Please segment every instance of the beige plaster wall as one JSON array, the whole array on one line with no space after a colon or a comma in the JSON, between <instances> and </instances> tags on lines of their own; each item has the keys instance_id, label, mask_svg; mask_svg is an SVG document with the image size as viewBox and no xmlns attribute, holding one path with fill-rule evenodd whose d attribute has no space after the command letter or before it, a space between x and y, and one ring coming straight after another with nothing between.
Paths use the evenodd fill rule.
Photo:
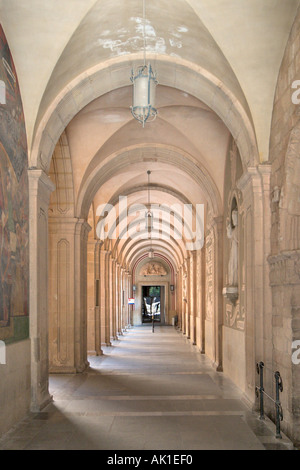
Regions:
<instances>
[{"instance_id":1,"label":"beige plaster wall","mask_svg":"<svg viewBox=\"0 0 300 470\"><path fill-rule=\"evenodd\" d=\"M29 411L31 394L30 379L30 361L31 357L30 340L26 340L6 346L6 364L0 365L1 376L0 387L0 436L9 430L14 424L22 419Z\"/></svg>"},{"instance_id":2,"label":"beige plaster wall","mask_svg":"<svg viewBox=\"0 0 300 470\"><path fill-rule=\"evenodd\" d=\"M245 335L243 331L236 330L227 326L223 326L223 362L224 372L243 392L245 389L245 385L246 379L245 374L246 368L245 345Z\"/></svg>"}]
</instances>

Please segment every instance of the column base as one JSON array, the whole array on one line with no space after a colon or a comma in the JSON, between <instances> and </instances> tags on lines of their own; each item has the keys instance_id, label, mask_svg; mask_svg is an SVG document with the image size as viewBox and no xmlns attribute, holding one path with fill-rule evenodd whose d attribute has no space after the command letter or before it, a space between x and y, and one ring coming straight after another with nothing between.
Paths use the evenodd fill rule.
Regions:
<instances>
[{"instance_id":1,"label":"column base","mask_svg":"<svg viewBox=\"0 0 300 470\"><path fill-rule=\"evenodd\" d=\"M35 413L39 413L40 412L48 405L52 402L53 402L53 396L49 394L47 394L41 401L41 402L37 404L38 403L31 404L31 412Z\"/></svg>"},{"instance_id":2,"label":"column base","mask_svg":"<svg viewBox=\"0 0 300 470\"><path fill-rule=\"evenodd\" d=\"M76 368L72 366L53 366L49 368L49 372L50 376L52 374L76 374Z\"/></svg>"},{"instance_id":3,"label":"column base","mask_svg":"<svg viewBox=\"0 0 300 470\"><path fill-rule=\"evenodd\" d=\"M90 366L90 363L87 361L86 361L81 365L79 365L76 369L76 373L82 373L86 371Z\"/></svg>"}]
</instances>

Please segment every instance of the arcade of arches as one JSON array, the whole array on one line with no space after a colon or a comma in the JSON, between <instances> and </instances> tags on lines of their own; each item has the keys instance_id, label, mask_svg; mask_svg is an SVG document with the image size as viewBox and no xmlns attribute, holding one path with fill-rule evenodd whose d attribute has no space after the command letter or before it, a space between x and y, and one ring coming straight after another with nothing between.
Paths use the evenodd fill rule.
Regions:
<instances>
[{"instance_id":1,"label":"arcade of arches","mask_svg":"<svg viewBox=\"0 0 300 470\"><path fill-rule=\"evenodd\" d=\"M296 445L300 445L300 364L293 347L300 338L300 123L298 83L300 79L300 19L299 0L217 0L176 0L176 8L167 0L147 0L147 58L157 73L156 104L159 112L156 120L142 127L131 115L132 91L131 70L142 61L141 0L71 0L44 2L37 0L1 0L0 5L1 37L0 91L1 187L1 293L0 338L5 344L6 364L0 365L0 434L5 433L29 411L41 411L49 401L49 373L79 374L87 370L89 356L97 356L129 327L152 321L146 298L152 297L160 324L177 326L201 354L205 354L217 371L229 377L244 395L249 406L256 409L257 361L266 364L266 387L272 387L273 376L269 371L279 370L285 385L282 394L283 430ZM158 208L150 240L145 225L145 209L149 210L149 194L151 206ZM186 223L185 208L192 208L191 220ZM195 243L195 223L202 235ZM273 418L273 406L266 404L268 415ZM98 236L100 226L107 236Z\"/></svg>"}]
</instances>

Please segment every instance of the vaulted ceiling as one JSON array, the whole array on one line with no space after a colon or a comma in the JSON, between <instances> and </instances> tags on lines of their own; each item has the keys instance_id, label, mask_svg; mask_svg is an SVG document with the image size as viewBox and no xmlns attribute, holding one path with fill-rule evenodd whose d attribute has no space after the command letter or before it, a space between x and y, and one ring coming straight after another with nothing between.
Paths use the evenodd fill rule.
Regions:
<instances>
[{"instance_id":1,"label":"vaulted ceiling","mask_svg":"<svg viewBox=\"0 0 300 470\"><path fill-rule=\"evenodd\" d=\"M146 0L146 53L158 76L157 98L158 118L143 129L133 118L130 111L132 96L130 70L142 60L143 41L142 0L0 0L0 19L14 58L23 101L29 149L29 164L35 165L41 156L52 153L60 135L65 132L71 158L73 189L77 216L88 215L92 202L94 208L106 202L116 201L119 194L128 196L129 203L147 202L147 170L151 170L152 192L153 201L168 203L205 203L217 215L222 209L225 164L230 135L237 140L243 162L247 163L255 149L258 162L267 161L272 113L276 83L284 51L300 0ZM127 258L133 252L129 246Z\"/></svg>"}]
</instances>

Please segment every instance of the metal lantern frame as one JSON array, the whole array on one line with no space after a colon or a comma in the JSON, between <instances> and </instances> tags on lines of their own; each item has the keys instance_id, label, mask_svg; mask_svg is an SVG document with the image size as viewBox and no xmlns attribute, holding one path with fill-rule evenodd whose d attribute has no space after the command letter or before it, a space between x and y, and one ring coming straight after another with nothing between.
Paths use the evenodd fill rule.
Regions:
<instances>
[{"instance_id":1,"label":"metal lantern frame","mask_svg":"<svg viewBox=\"0 0 300 470\"><path fill-rule=\"evenodd\" d=\"M143 28L144 50L144 64L136 68L136 73L132 70L131 80L133 84L133 104L131 107L131 111L134 118L144 126L147 121L154 121L157 115L157 110L155 106L155 89L158 82L150 64L146 66L146 32L145 25L146 27L145 12L145 0L143 0Z\"/></svg>"},{"instance_id":2,"label":"metal lantern frame","mask_svg":"<svg viewBox=\"0 0 300 470\"><path fill-rule=\"evenodd\" d=\"M133 117L141 123L144 127L146 122L149 121L149 122L154 121L157 115L157 110L153 103L155 103L155 88L158 82L152 68L150 64L148 65L143 65L138 67L135 74L132 70L131 80L133 84L133 106L131 106L131 110Z\"/></svg>"}]
</instances>

